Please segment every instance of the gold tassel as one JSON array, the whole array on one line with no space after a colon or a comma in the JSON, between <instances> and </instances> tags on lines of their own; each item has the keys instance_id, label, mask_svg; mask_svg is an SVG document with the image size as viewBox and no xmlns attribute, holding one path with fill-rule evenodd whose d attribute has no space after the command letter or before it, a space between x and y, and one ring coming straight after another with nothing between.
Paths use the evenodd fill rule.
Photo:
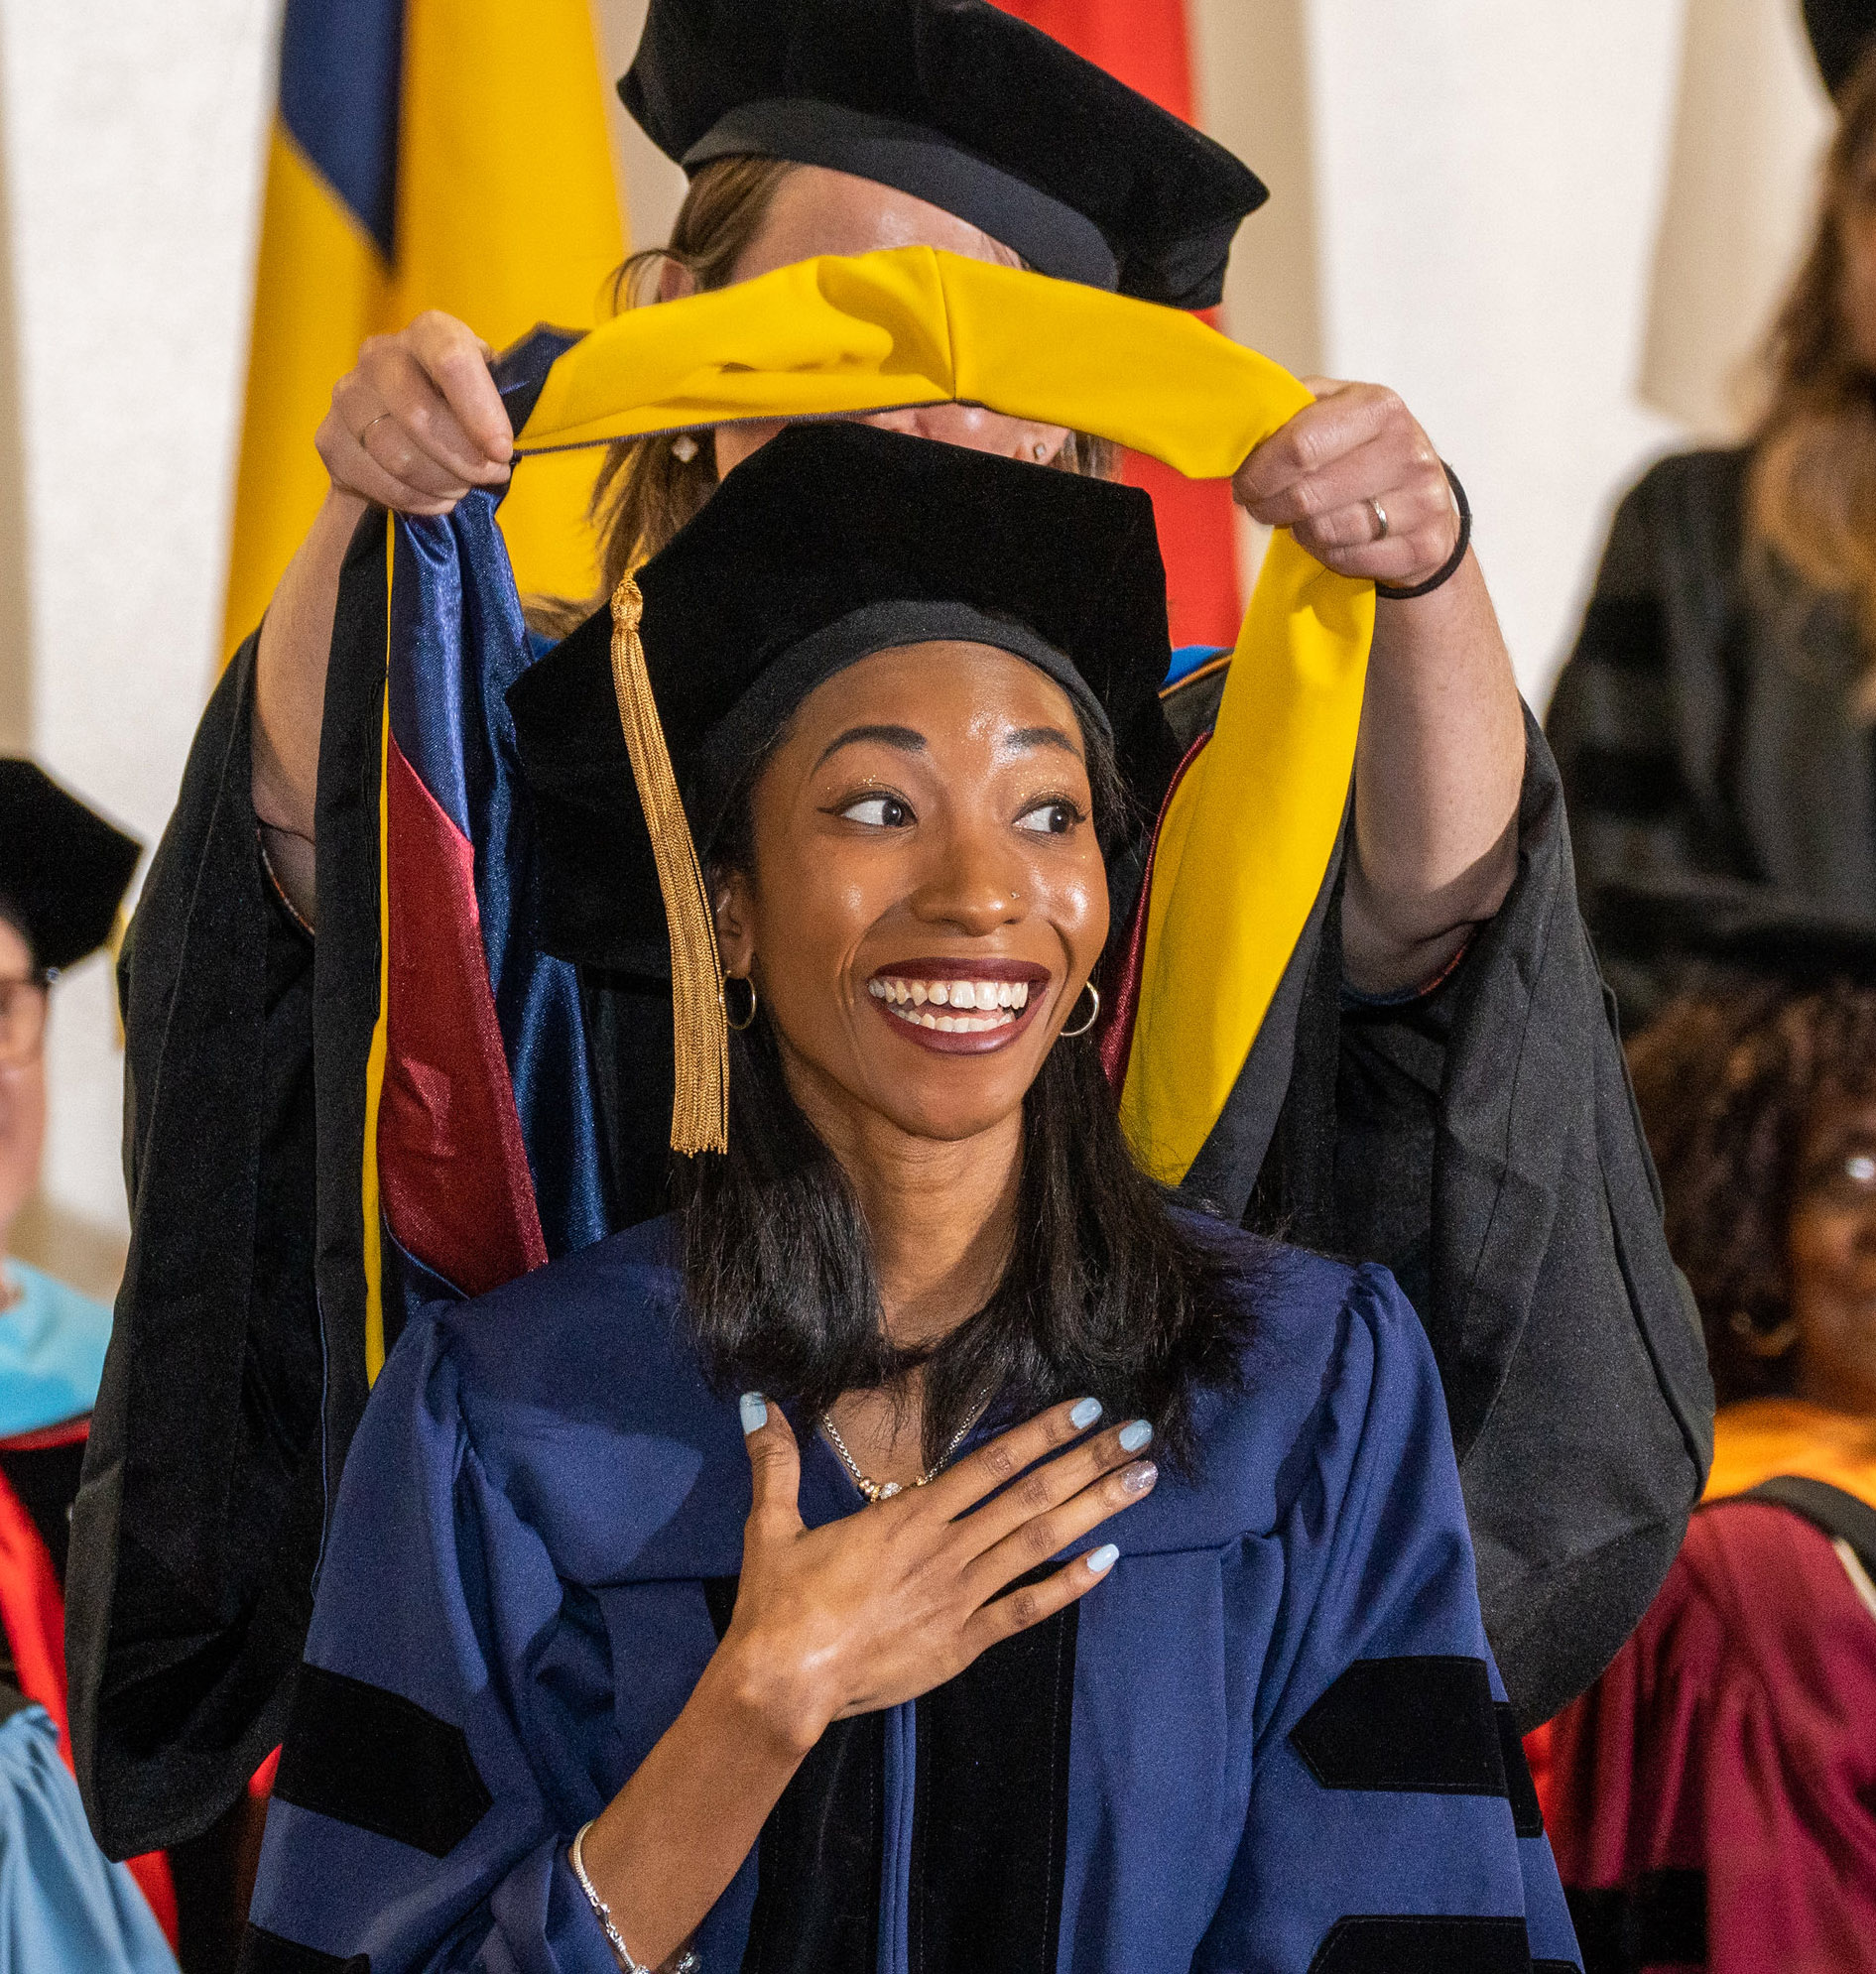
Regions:
<instances>
[{"instance_id":1,"label":"gold tassel","mask_svg":"<svg viewBox=\"0 0 1876 1974\"><path fill-rule=\"evenodd\" d=\"M711 907L657 709L638 629L644 604L633 574L626 573L612 594L611 664L620 718L655 856L668 925L671 956L676 1069L671 1136L672 1150L688 1156L727 1150L728 1025Z\"/></svg>"}]
</instances>

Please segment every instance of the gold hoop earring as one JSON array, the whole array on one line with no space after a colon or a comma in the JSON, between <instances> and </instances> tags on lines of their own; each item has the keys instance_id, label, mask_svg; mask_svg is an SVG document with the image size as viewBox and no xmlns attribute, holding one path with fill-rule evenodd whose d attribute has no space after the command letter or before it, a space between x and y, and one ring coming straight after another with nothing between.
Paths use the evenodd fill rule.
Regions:
<instances>
[{"instance_id":1,"label":"gold hoop earring","mask_svg":"<svg viewBox=\"0 0 1876 1974\"><path fill-rule=\"evenodd\" d=\"M1064 1039L1072 1039L1086 1034L1093 1028L1099 1017L1101 1003L1098 991L1090 981L1084 981L1082 992L1089 996L1092 1003L1090 1014L1078 1027L1062 1029L1061 1036ZM1078 994L1076 1006L1080 1002Z\"/></svg>"},{"instance_id":2,"label":"gold hoop earring","mask_svg":"<svg viewBox=\"0 0 1876 1974\"><path fill-rule=\"evenodd\" d=\"M746 1032L755 1022L758 1005L758 993L752 977L725 974L724 978L725 1002L725 1019L728 1027L737 1032ZM736 1020L729 1015L727 1005L729 987L739 984L748 990L748 1012L742 1020Z\"/></svg>"},{"instance_id":3,"label":"gold hoop earring","mask_svg":"<svg viewBox=\"0 0 1876 1974\"><path fill-rule=\"evenodd\" d=\"M1788 1316L1769 1329L1761 1328L1745 1310L1739 1310L1730 1315L1728 1327L1750 1356L1763 1361L1772 1361L1788 1353L1799 1341L1799 1325L1796 1318Z\"/></svg>"}]
</instances>

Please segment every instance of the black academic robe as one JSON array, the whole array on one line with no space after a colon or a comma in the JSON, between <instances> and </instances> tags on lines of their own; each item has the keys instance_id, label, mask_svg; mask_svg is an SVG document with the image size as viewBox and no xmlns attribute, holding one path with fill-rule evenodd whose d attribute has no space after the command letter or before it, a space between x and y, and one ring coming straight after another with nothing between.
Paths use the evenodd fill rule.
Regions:
<instances>
[{"instance_id":1,"label":"black academic robe","mask_svg":"<svg viewBox=\"0 0 1876 1974\"><path fill-rule=\"evenodd\" d=\"M253 643L233 662L206 714L124 955L132 1248L77 1512L68 1624L76 1758L94 1827L114 1854L174 1840L229 1802L284 1729L336 1477L366 1398L360 1188L365 1071L377 994L377 765L386 652L382 534L368 522L345 566L328 684L318 802L321 913L315 953L271 895L257 845L248 768ZM1556 771L1533 724L1513 893L1438 989L1395 1005L1349 1004L1342 992L1334 867L1230 1102L1191 1172L1190 1192L1226 1216L1394 1269L1425 1322L1444 1384L1478 1564L1484 1620L1519 1720L1542 1720L1589 1682L1639 1618L1676 1552L1710 1453L1711 1393L1696 1321L1665 1249L1656 1190L1605 995L1578 915ZM629 1020L646 1073L600 1080L622 1220L657 1212L669 1089L644 1053L646 982L584 982L597 1071L625 1059L606 1043ZM1206 726L1213 676L1169 704L1176 731ZM1125 925L1140 861L1117 858L1115 924Z\"/></svg>"},{"instance_id":2,"label":"black academic robe","mask_svg":"<svg viewBox=\"0 0 1876 1974\"><path fill-rule=\"evenodd\" d=\"M1620 503L1575 651L1561 678L1546 721L1567 801L1584 914L1631 1033L1650 1019L1691 960L1774 942L1788 959L1791 928L1849 926L1876 937L1876 747L1853 699L1869 661L1843 602L1812 592L1776 566L1748 581L1743 527L1749 448L1677 454L1658 463Z\"/></svg>"}]
</instances>

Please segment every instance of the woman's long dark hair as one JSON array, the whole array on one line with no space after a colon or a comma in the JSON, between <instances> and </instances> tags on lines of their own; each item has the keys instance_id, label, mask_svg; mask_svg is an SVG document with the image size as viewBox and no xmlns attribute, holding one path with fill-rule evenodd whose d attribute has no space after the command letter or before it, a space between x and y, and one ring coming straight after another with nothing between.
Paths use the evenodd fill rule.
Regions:
<instances>
[{"instance_id":1,"label":"woman's long dark hair","mask_svg":"<svg viewBox=\"0 0 1876 1974\"><path fill-rule=\"evenodd\" d=\"M1158 1450L1178 1468L1191 1464L1193 1401L1201 1391L1234 1389L1255 1292L1242 1243L1174 1212L1174 1196L1140 1171L1127 1148L1093 1036L1058 1040L1024 1101L1022 1162L1013 1246L1002 1280L984 1306L928 1353L900 1351L886 1337L867 1225L839 1164L789 1091L775 1034L762 1012L748 1032L732 1036L728 1153L680 1162L677 1185L688 1308L708 1371L722 1386L761 1390L820 1414L847 1390L903 1391L909 1373L922 1369L923 1435L927 1461L935 1461L989 1394L998 1418L1016 1419L1068 1397L1097 1396L1110 1419L1138 1415L1155 1422ZM1103 737L1090 737L1088 751L1096 820L1111 831L1118 779ZM716 869L749 867L747 793L710 859Z\"/></svg>"}]
</instances>

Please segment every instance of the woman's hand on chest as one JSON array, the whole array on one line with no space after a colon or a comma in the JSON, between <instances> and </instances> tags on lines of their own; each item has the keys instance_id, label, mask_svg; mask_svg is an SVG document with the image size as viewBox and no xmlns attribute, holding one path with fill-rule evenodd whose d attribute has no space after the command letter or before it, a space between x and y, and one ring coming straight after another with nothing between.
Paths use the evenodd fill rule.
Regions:
<instances>
[{"instance_id":1,"label":"woman's hand on chest","mask_svg":"<svg viewBox=\"0 0 1876 1974\"><path fill-rule=\"evenodd\" d=\"M1151 1437L1144 1420L1093 1433L1100 1410L1090 1401L1057 1406L981 1446L937 1479L814 1530L806 1529L799 1512L800 1453L782 1409L752 1397L744 1402L755 1490L734 1616L706 1678L759 1728L801 1755L813 1746L830 1721L910 1701L954 1676L991 1645L1048 1618L1094 1587L1111 1570L1116 1552L1107 1544L1032 1581L1020 1581L1152 1490L1158 1470L1140 1455Z\"/></svg>"}]
</instances>

